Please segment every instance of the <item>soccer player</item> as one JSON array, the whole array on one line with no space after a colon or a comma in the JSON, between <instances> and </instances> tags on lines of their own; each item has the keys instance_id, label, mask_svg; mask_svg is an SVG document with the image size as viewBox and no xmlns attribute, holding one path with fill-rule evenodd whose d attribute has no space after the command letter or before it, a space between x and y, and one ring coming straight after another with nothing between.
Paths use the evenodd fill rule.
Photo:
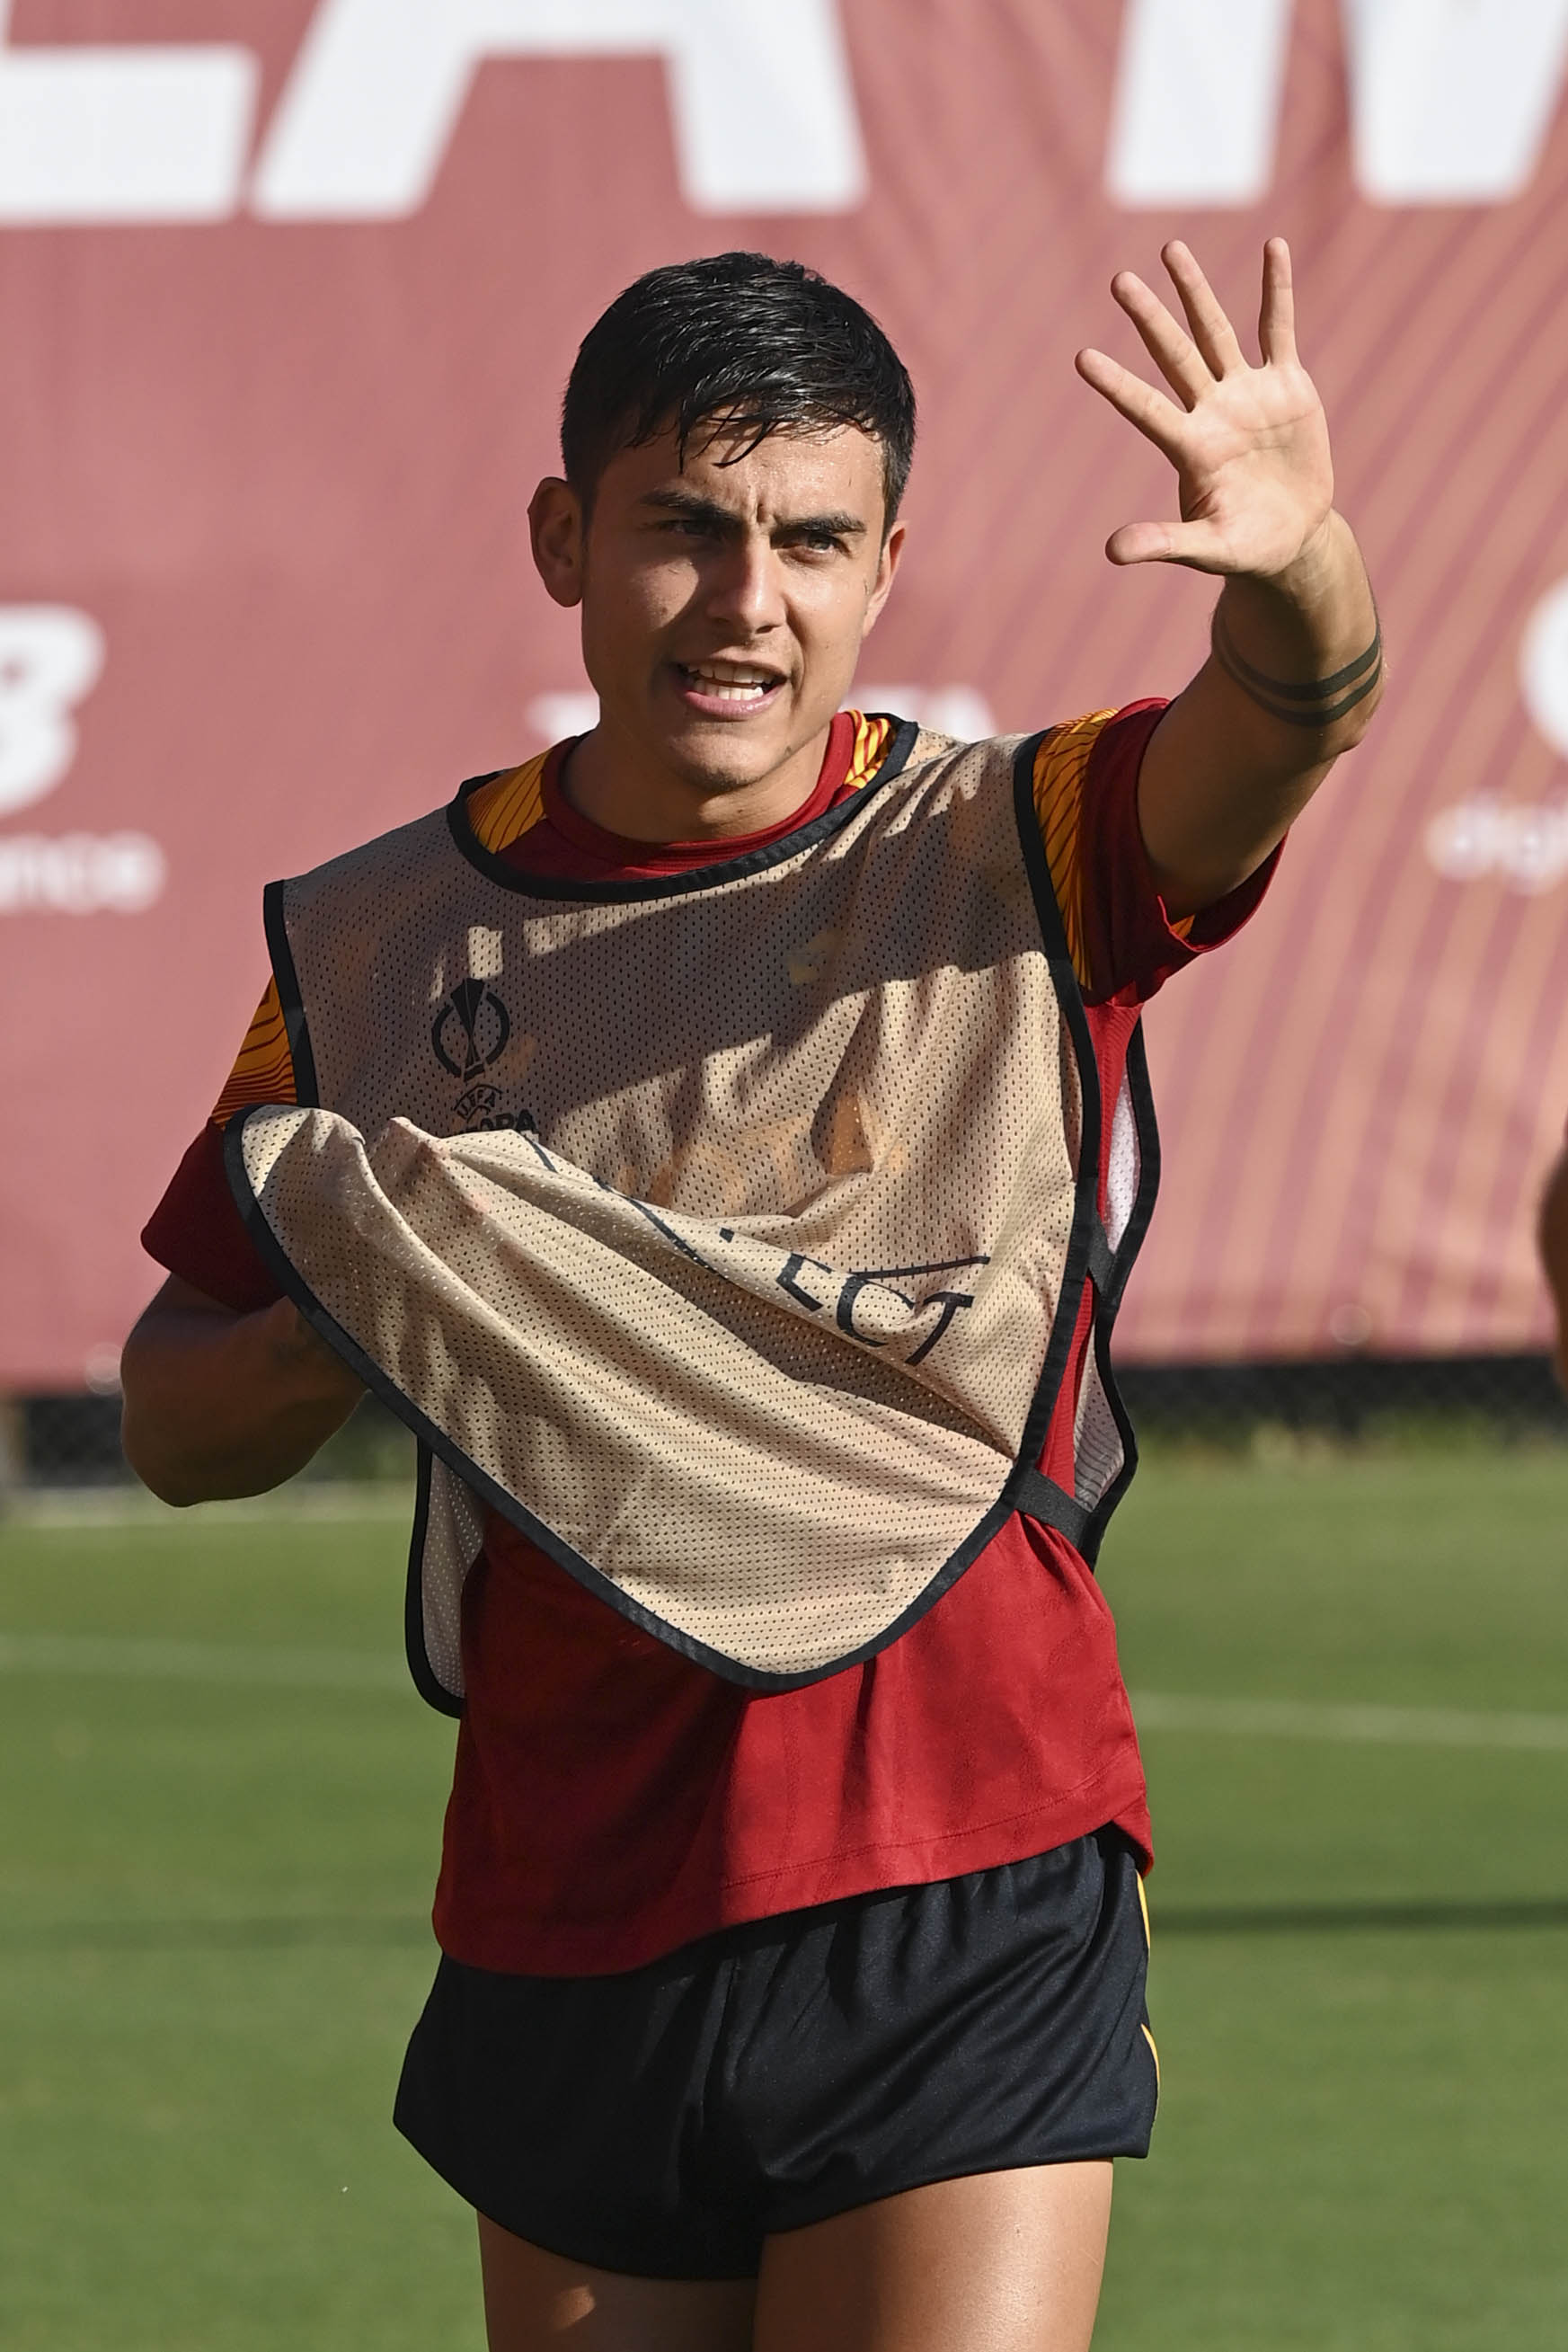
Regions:
<instances>
[{"instance_id":1,"label":"soccer player","mask_svg":"<svg viewBox=\"0 0 1568 2352\"><path fill-rule=\"evenodd\" d=\"M449 808L267 893L272 980L212 1122L188 1151L145 1235L169 1276L125 1351L126 1452L150 1486L174 1503L268 1488L304 1464L371 1385L418 1432L423 1464L410 1590L410 1660L425 1696L462 1716L434 1920L444 1957L399 2089L398 2124L477 2211L491 2346L786 2352L1082 2352L1092 2330L1115 2157L1146 2149L1158 2080L1144 2003L1148 1826L1136 1742L1092 1558L1132 1463L1105 1344L1155 1180L1138 1008L1254 911L1288 826L1375 707L1383 668L1374 599L1333 492L1324 415L1295 350L1289 251L1268 244L1256 367L1184 245L1164 254L1186 323L1131 273L1113 285L1168 389L1085 350L1079 373L1175 466L1180 520L1124 524L1107 545L1113 563L1178 562L1221 577L1210 656L1181 695L970 746L842 706L904 553L914 398L896 353L855 301L797 265L737 253L651 272L586 337L564 400L562 470L532 500L533 552L548 593L576 608L601 716L587 736L465 787Z\"/></svg>"}]
</instances>

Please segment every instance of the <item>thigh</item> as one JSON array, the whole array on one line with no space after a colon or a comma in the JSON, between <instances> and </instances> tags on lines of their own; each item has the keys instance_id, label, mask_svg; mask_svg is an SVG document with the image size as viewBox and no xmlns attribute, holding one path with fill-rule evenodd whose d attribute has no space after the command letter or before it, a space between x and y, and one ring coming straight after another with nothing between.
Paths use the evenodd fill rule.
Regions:
<instances>
[{"instance_id":1,"label":"thigh","mask_svg":"<svg viewBox=\"0 0 1568 2352\"><path fill-rule=\"evenodd\" d=\"M480 2215L478 2221L488 2352L538 2352L566 2341L570 2352L748 2352L755 2293L754 2282L644 2279L594 2268L538 2248Z\"/></svg>"},{"instance_id":2,"label":"thigh","mask_svg":"<svg viewBox=\"0 0 1568 2352\"><path fill-rule=\"evenodd\" d=\"M1093 2159L974 2175L925 2185L767 2240L758 2293L755 2352L1088 2352L1098 2298L1111 2201L1112 2164Z\"/></svg>"}]
</instances>

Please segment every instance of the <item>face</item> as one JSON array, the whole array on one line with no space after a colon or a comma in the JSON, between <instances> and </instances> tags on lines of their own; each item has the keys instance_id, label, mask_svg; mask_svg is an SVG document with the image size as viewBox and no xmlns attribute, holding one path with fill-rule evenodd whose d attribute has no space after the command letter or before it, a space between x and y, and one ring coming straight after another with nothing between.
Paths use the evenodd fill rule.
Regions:
<instances>
[{"instance_id":1,"label":"face","mask_svg":"<svg viewBox=\"0 0 1568 2352\"><path fill-rule=\"evenodd\" d=\"M679 466L674 435L617 454L602 472L586 525L577 495L561 480L542 483L530 510L536 561L550 593L562 604L581 604L584 664L601 699L602 747L648 785L709 799L758 787L820 756L824 731L850 689L861 645L887 596L903 540L901 526L884 538L881 447L866 434L842 427L819 435L773 434L738 459L721 436L696 439Z\"/></svg>"}]
</instances>

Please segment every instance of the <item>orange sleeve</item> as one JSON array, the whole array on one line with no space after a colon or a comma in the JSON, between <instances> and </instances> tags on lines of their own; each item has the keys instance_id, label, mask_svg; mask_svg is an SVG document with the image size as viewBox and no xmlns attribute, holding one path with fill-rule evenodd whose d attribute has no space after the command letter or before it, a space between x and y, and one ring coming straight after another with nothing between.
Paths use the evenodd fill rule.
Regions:
<instances>
[{"instance_id":1,"label":"orange sleeve","mask_svg":"<svg viewBox=\"0 0 1568 2352\"><path fill-rule=\"evenodd\" d=\"M542 777L549 753L538 754L514 769L499 772L470 794L465 806L468 824L480 846L496 855L507 849L543 819Z\"/></svg>"},{"instance_id":2,"label":"orange sleeve","mask_svg":"<svg viewBox=\"0 0 1568 2352\"><path fill-rule=\"evenodd\" d=\"M270 980L250 1024L231 1073L210 1116L212 1124L223 1129L238 1110L253 1103L295 1103L298 1099L297 1082L276 980Z\"/></svg>"},{"instance_id":3,"label":"orange sleeve","mask_svg":"<svg viewBox=\"0 0 1568 2352\"><path fill-rule=\"evenodd\" d=\"M1083 792L1092 755L1106 724L1117 714L1103 709L1054 728L1044 739L1036 752L1033 775L1033 797L1048 867L1076 977L1085 992L1094 985L1088 946L1084 900Z\"/></svg>"},{"instance_id":4,"label":"orange sleeve","mask_svg":"<svg viewBox=\"0 0 1568 2352\"><path fill-rule=\"evenodd\" d=\"M298 1094L277 983L268 982L228 1079L206 1123L187 1150L141 1235L143 1245L155 1261L212 1298L241 1313L266 1307L279 1295L277 1285L261 1260L233 1200L225 1169L223 1130L237 1112L253 1102L296 1102Z\"/></svg>"},{"instance_id":5,"label":"orange sleeve","mask_svg":"<svg viewBox=\"0 0 1568 2352\"><path fill-rule=\"evenodd\" d=\"M1246 883L1199 914L1172 920L1166 911L1144 844L1136 804L1143 756L1166 705L1151 698L1114 711L1098 711L1055 729L1041 741L1034 761L1034 797L1048 866L1075 973L1087 1002L1145 1003L1171 974L1234 934L1256 908L1277 863L1278 851Z\"/></svg>"},{"instance_id":6,"label":"orange sleeve","mask_svg":"<svg viewBox=\"0 0 1568 2352\"><path fill-rule=\"evenodd\" d=\"M887 717L851 711L855 729L853 743L846 783L860 788L873 780L883 760L894 731L894 721Z\"/></svg>"}]
</instances>

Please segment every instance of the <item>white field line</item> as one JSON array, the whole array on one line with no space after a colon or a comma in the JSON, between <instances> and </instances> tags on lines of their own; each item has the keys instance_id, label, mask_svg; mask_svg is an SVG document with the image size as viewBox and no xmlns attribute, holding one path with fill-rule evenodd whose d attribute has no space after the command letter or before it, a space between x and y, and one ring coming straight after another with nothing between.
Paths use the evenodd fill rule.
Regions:
<instances>
[{"instance_id":1,"label":"white field line","mask_svg":"<svg viewBox=\"0 0 1568 2352\"><path fill-rule=\"evenodd\" d=\"M0 1498L0 1517L16 1527L47 1528L115 1528L181 1521L190 1528L217 1524L298 1520L315 1522L369 1521L408 1522L413 1510L414 1486L395 1481L321 1481L303 1480L257 1496L202 1504L183 1510L165 1505L134 1483L99 1488L14 1489Z\"/></svg>"},{"instance_id":2,"label":"white field line","mask_svg":"<svg viewBox=\"0 0 1568 2352\"><path fill-rule=\"evenodd\" d=\"M1568 1715L1467 1711L1393 1706L1179 1696L1146 1693L1132 1695L1134 1715L1141 1731L1180 1732L1337 1742L1568 1751Z\"/></svg>"},{"instance_id":3,"label":"white field line","mask_svg":"<svg viewBox=\"0 0 1568 2352\"><path fill-rule=\"evenodd\" d=\"M0 1674L88 1676L329 1689L406 1689L412 1687L404 1662L396 1656L361 1652L215 1644L171 1639L99 1637L0 1633Z\"/></svg>"},{"instance_id":4,"label":"white field line","mask_svg":"<svg viewBox=\"0 0 1568 2352\"><path fill-rule=\"evenodd\" d=\"M1480 1712L1398 1706L1169 1696L1145 1692L1132 1696L1140 1729L1339 1742L1568 1751L1568 1715ZM154 1638L0 1633L0 1674L33 1674L290 1687L401 1690L409 1686L402 1660L382 1653L223 1644Z\"/></svg>"}]
</instances>

